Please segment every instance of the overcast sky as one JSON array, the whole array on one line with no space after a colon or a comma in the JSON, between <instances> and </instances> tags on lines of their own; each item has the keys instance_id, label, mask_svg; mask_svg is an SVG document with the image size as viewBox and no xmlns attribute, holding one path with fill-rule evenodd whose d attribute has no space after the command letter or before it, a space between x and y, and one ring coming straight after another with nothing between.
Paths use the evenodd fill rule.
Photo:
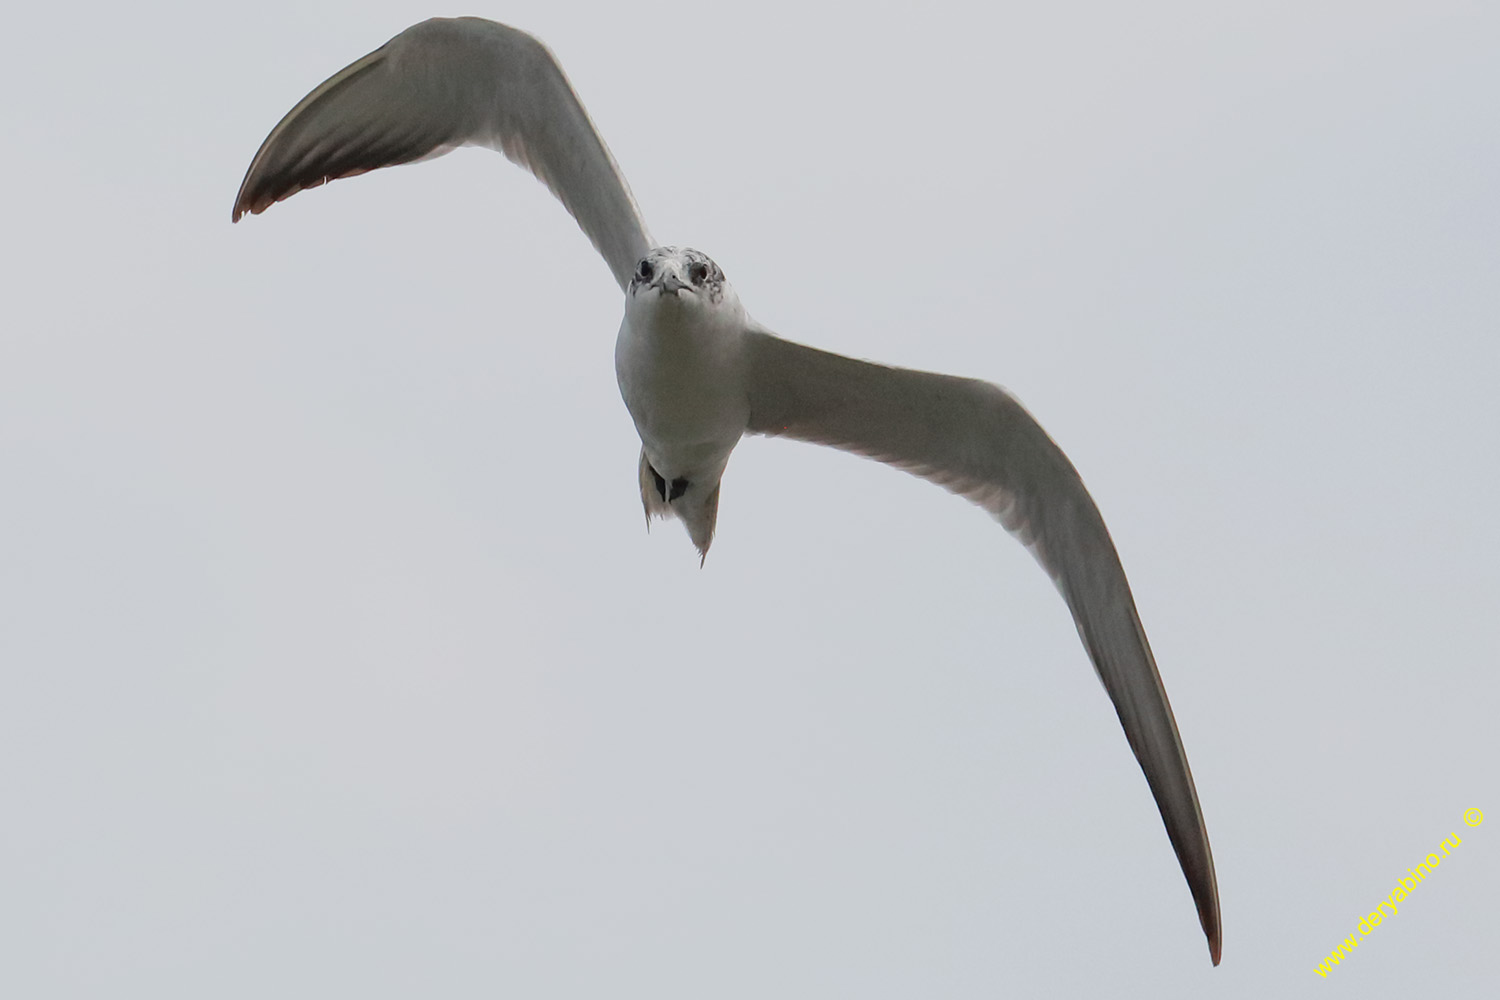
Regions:
<instances>
[{"instance_id":1,"label":"overcast sky","mask_svg":"<svg viewBox=\"0 0 1500 1000\"><path fill-rule=\"evenodd\" d=\"M1488 2L1163 4L962 4L509 2L452 10L413 2L83 3L8 15L0 340L0 994L15 998L570 997L1492 996L1500 900L1500 637L1500 396L1500 7ZM990 379L1015 392L1075 461L1112 529L1183 732L1218 865L1224 962L1214 969L1156 808L1057 592L1023 549L977 508L879 465L800 444L749 439L732 458L707 567L675 523L644 530L635 477L638 447L611 361L622 299L602 261L541 184L487 150L341 181L231 227L232 197L262 137L314 85L416 20L476 13L532 30L555 51L617 158L657 239L714 255L756 319L787 337L864 358ZM1464 843L1325 981L1313 969L1429 850L1454 831Z\"/></svg>"}]
</instances>

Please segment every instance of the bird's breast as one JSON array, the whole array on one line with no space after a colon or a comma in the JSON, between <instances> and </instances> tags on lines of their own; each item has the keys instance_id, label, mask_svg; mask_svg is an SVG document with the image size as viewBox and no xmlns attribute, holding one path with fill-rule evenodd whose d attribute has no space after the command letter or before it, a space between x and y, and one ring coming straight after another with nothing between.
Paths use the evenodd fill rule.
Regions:
<instances>
[{"instance_id":1,"label":"bird's breast","mask_svg":"<svg viewBox=\"0 0 1500 1000\"><path fill-rule=\"evenodd\" d=\"M628 308L616 341L616 369L620 390L654 467L664 476L692 477L724 463L748 423L748 401L744 385L741 327L717 321L711 311L670 307Z\"/></svg>"}]
</instances>

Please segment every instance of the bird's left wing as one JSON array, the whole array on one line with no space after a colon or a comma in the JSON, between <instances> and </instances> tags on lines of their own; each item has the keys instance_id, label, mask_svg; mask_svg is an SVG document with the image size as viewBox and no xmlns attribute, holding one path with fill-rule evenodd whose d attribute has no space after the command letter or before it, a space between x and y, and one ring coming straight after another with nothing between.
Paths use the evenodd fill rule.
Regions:
<instances>
[{"instance_id":1,"label":"bird's left wing","mask_svg":"<svg viewBox=\"0 0 1500 1000\"><path fill-rule=\"evenodd\" d=\"M746 332L749 432L828 445L881 461L927 479L985 508L1031 550L1063 595L1154 796L1196 904L1215 965L1220 958L1220 922L1216 879L1206 829L1183 745L1124 572L1101 515L1068 458L1017 401L994 384L867 363L785 341L756 326Z\"/></svg>"},{"instance_id":2,"label":"bird's left wing","mask_svg":"<svg viewBox=\"0 0 1500 1000\"><path fill-rule=\"evenodd\" d=\"M622 289L627 288L636 263L654 246L621 172L550 51L533 36L496 22L470 17L428 20L410 28L324 82L291 110L267 137L251 163L234 203L233 220L330 180L441 155L465 144L494 148L536 175L562 202L603 257Z\"/></svg>"}]
</instances>

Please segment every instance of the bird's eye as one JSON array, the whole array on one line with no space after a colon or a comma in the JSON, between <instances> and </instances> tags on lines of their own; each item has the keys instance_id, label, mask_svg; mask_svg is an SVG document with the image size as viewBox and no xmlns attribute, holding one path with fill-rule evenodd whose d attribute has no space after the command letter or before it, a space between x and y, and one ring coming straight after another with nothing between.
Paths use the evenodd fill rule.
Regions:
<instances>
[{"instance_id":1,"label":"bird's eye","mask_svg":"<svg viewBox=\"0 0 1500 1000\"><path fill-rule=\"evenodd\" d=\"M689 280L695 285L701 286L708 278L709 271L707 265L702 263L694 263L689 266L688 273Z\"/></svg>"},{"instance_id":2,"label":"bird's eye","mask_svg":"<svg viewBox=\"0 0 1500 1000\"><path fill-rule=\"evenodd\" d=\"M654 268L649 260L644 259L638 264L637 275L642 281L649 281L652 277L654 273Z\"/></svg>"}]
</instances>

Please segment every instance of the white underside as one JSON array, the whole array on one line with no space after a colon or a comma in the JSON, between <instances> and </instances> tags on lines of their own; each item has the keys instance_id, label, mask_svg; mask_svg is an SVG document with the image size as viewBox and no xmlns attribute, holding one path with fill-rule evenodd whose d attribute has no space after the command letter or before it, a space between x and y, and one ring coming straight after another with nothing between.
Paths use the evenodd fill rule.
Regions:
<instances>
[{"instance_id":1,"label":"white underside","mask_svg":"<svg viewBox=\"0 0 1500 1000\"><path fill-rule=\"evenodd\" d=\"M683 479L710 487L718 481L732 451L747 427L749 412L741 347L744 324L735 309L705 303L689 292L664 294L650 289L629 299L617 340L616 369L622 395L635 424L652 467L667 480Z\"/></svg>"}]
</instances>

